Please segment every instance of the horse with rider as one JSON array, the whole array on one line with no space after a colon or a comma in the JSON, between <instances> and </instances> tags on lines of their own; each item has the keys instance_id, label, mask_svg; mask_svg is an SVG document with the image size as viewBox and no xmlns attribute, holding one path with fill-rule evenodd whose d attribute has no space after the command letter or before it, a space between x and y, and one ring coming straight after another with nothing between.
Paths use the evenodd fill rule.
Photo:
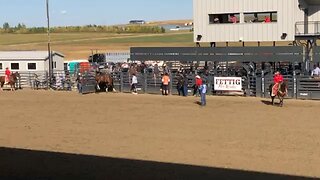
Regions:
<instances>
[{"instance_id":1,"label":"horse with rider","mask_svg":"<svg viewBox=\"0 0 320 180\"><path fill-rule=\"evenodd\" d=\"M284 81L283 75L278 71L277 71L274 76L274 80L273 78L274 83L269 85L270 94L272 101L272 105L274 105L274 98L277 96L279 98L280 102L279 106L283 106L284 95L285 97L287 94L287 85Z\"/></svg>"},{"instance_id":2,"label":"horse with rider","mask_svg":"<svg viewBox=\"0 0 320 180\"><path fill-rule=\"evenodd\" d=\"M15 88L16 82L17 82L19 77L20 77L20 74L17 72L13 73L8 69L10 68L6 67L5 76L0 76L0 88L1 92L3 90L3 86L5 85L9 85L11 91L15 91L16 86Z\"/></svg>"}]
</instances>

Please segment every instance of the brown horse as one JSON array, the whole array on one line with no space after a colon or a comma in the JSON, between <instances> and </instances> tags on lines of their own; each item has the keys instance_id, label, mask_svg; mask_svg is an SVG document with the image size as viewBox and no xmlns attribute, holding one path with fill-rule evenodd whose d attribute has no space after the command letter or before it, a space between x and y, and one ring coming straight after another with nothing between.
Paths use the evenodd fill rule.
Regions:
<instances>
[{"instance_id":1,"label":"brown horse","mask_svg":"<svg viewBox=\"0 0 320 180\"><path fill-rule=\"evenodd\" d=\"M98 73L95 78L97 83L97 86L98 90L103 91L110 92L115 91L114 88L113 83L113 79L110 74L108 74Z\"/></svg>"},{"instance_id":2,"label":"brown horse","mask_svg":"<svg viewBox=\"0 0 320 180\"><path fill-rule=\"evenodd\" d=\"M274 100L276 96L278 97L280 101L279 106L282 107L283 105L284 98L287 94L287 90L288 92L287 88L288 88L286 83L285 82L281 82L278 89L277 93L273 96L272 91L274 84L270 84L269 89L270 94L272 101L272 105L274 105Z\"/></svg>"},{"instance_id":3,"label":"brown horse","mask_svg":"<svg viewBox=\"0 0 320 180\"><path fill-rule=\"evenodd\" d=\"M20 79L20 74L18 72L14 72L16 73L13 73L10 75L8 85L10 85L10 89L11 91L15 91L15 85L18 80L19 77ZM0 86L1 84L0 90L3 91L3 87L5 83L5 76L0 76Z\"/></svg>"}]
</instances>

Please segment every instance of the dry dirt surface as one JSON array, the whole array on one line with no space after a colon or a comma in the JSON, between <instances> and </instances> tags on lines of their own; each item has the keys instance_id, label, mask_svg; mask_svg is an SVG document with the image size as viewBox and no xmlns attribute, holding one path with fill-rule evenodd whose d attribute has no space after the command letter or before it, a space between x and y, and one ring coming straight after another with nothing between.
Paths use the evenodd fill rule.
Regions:
<instances>
[{"instance_id":1,"label":"dry dirt surface","mask_svg":"<svg viewBox=\"0 0 320 180\"><path fill-rule=\"evenodd\" d=\"M149 95L137 95L117 93L111 94L95 94L81 95L75 92L35 91L29 90L21 90L14 92L0 92L1 111L0 124L0 177L14 178L67 179L73 178L94 179L211 179L215 177L219 179L304 179L320 177L320 128L319 109L320 101L286 100L283 108L269 105L266 99L238 97L221 97L207 96L207 107L201 107L196 103L199 99L195 97L188 97Z\"/></svg>"}]
</instances>

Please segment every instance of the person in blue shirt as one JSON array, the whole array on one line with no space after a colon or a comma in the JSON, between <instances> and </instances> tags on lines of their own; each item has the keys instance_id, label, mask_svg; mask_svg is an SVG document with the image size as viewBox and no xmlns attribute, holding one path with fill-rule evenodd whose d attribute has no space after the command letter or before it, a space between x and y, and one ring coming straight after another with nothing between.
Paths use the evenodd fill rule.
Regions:
<instances>
[{"instance_id":1,"label":"person in blue shirt","mask_svg":"<svg viewBox=\"0 0 320 180\"><path fill-rule=\"evenodd\" d=\"M201 99L201 106L206 106L206 99L207 87L206 82L207 81L203 80L203 83L200 87L200 91L201 95L200 93Z\"/></svg>"}]
</instances>

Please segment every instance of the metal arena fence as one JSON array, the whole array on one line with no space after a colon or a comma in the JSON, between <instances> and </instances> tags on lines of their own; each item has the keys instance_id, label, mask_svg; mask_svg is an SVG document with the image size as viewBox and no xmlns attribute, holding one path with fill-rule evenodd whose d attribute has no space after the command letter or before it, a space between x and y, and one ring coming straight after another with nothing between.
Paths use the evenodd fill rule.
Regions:
<instances>
[{"instance_id":1,"label":"metal arena fence","mask_svg":"<svg viewBox=\"0 0 320 180\"><path fill-rule=\"evenodd\" d=\"M68 82L65 75L69 73L65 71L54 71L53 80L49 81L48 73L44 71L38 71L36 72L19 72L20 74L16 87L21 89L25 88L40 89L69 90L76 90L77 88L76 76L71 74L70 74ZM288 98L303 99L320 99L320 77L300 76L293 75L284 76L284 80L288 85ZM269 87L273 80L273 76L242 76L242 91L240 95L269 98ZM152 73L137 73L138 83L137 87L138 93L157 94L161 94L161 75L157 75ZM114 81L114 87L116 91L126 93L130 92L132 75L128 72L118 72L116 73L111 73ZM83 89L83 93L92 93L96 92L96 87L95 78L93 73L90 73L83 77L85 80L82 85ZM208 88L208 94L213 95L221 95L230 94L230 92L214 91L214 77L213 73L208 75L202 75L202 78L206 80ZM174 95L178 94L177 86L179 74L175 73L170 74L171 82L169 86L170 94ZM187 75L187 81L188 95L192 95L193 91L193 86L195 83L195 74L191 73ZM0 74L4 74L4 72L0 72Z\"/></svg>"}]
</instances>

